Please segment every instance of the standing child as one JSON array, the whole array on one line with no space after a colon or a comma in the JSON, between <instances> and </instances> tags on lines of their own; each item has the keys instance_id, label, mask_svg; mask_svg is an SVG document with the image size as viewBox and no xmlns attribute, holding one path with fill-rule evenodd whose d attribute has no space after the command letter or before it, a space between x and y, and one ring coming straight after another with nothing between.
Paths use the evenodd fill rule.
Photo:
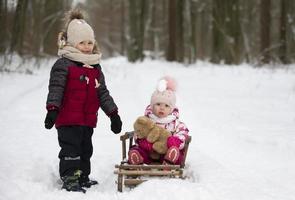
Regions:
<instances>
[{"instance_id":1,"label":"standing child","mask_svg":"<svg viewBox=\"0 0 295 200\"><path fill-rule=\"evenodd\" d=\"M97 123L97 113L100 106L105 114L110 117L111 123L111 130L116 134L120 133L122 125L120 117L118 114L118 109L106 86L104 75L99 64L101 55L96 49L94 32L91 26L83 19L83 15L78 11L70 11L68 17L68 21L65 27L66 31L59 34L59 47L58 54L61 58L56 61L51 70L49 84L49 91L46 104L47 112L45 123L45 128L50 129L55 125L58 135L58 141L61 148L59 155L60 162L59 165L59 171L63 184L62 188L68 191L76 191L83 192L87 191L82 187L89 187L98 183L88 178L91 170L90 161L93 151L92 140L93 128L95 128Z\"/></svg>"},{"instance_id":2,"label":"standing child","mask_svg":"<svg viewBox=\"0 0 295 200\"><path fill-rule=\"evenodd\" d=\"M159 81L158 86L156 90L152 95L151 99L150 104L145 111L145 115L149 118L159 126L164 128L172 133L167 140L167 147L168 149L166 155L160 155L160 157L157 161L163 162L163 164L181 164L183 157L183 150L186 138L187 139L189 130L187 128L184 123L179 120L179 111L175 104L176 104L176 98L175 94L176 84L175 80L170 77L164 77ZM136 145L129 150L128 157L128 162L131 164L140 164L144 163L147 164L151 163L153 160L151 156L153 152L153 144L149 142L146 138L141 139L136 139Z\"/></svg>"}]
</instances>

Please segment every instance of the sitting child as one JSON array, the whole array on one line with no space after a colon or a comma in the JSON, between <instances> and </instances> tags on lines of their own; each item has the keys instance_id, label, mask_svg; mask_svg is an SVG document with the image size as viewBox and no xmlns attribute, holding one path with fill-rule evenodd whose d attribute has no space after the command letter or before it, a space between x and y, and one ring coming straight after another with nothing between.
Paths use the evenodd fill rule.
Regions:
<instances>
[{"instance_id":1,"label":"sitting child","mask_svg":"<svg viewBox=\"0 0 295 200\"><path fill-rule=\"evenodd\" d=\"M146 163L144 164L149 164L154 161L159 161L165 164L181 164L183 157L183 150L186 138L187 139L189 131L186 126L183 122L179 121L179 112L177 107L175 106L176 102L176 98L175 94L176 84L175 80L170 77L163 77L159 82L156 91L152 94L151 101L150 105L146 108L145 112L145 116L149 118L159 126L164 128L171 133L167 140L167 147L168 149L165 155L159 155L159 159L154 160L154 156L150 157L156 153L153 150L153 144L151 143L145 138L140 139L135 137L135 141L136 145L132 147L128 153L128 163L136 165Z\"/></svg>"}]
</instances>

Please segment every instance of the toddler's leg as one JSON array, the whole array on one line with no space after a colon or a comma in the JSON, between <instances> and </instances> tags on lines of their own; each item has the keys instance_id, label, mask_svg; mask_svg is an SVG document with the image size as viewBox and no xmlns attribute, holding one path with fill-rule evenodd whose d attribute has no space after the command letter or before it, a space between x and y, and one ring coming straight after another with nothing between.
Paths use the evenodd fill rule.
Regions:
<instances>
[{"instance_id":1,"label":"toddler's leg","mask_svg":"<svg viewBox=\"0 0 295 200\"><path fill-rule=\"evenodd\" d=\"M177 147L173 146L169 148L164 158L164 159L170 163L175 164L179 161L180 153L179 149Z\"/></svg>"},{"instance_id":2,"label":"toddler's leg","mask_svg":"<svg viewBox=\"0 0 295 200\"><path fill-rule=\"evenodd\" d=\"M57 129L58 131L58 139L61 149L59 153L60 162L59 165L60 169L59 169L61 177L71 175L77 170L80 170L81 153L81 149L82 133L79 128L80 127L74 126L65 126Z\"/></svg>"},{"instance_id":3,"label":"toddler's leg","mask_svg":"<svg viewBox=\"0 0 295 200\"><path fill-rule=\"evenodd\" d=\"M85 194L85 190L80 186L79 179L81 175L80 165L81 161L81 144L83 132L81 131L80 127L76 126L66 126L58 128L58 138L59 144L61 148L59 155L60 161L59 169L61 178L63 182L62 188L68 191L84 192Z\"/></svg>"},{"instance_id":4,"label":"toddler's leg","mask_svg":"<svg viewBox=\"0 0 295 200\"><path fill-rule=\"evenodd\" d=\"M132 147L128 153L128 161L131 165L132 164L136 165L146 163L144 164L149 164L151 161L149 157L147 152L146 152L140 148L136 146L134 147Z\"/></svg>"},{"instance_id":5,"label":"toddler's leg","mask_svg":"<svg viewBox=\"0 0 295 200\"><path fill-rule=\"evenodd\" d=\"M80 168L82 171L82 173L79 179L80 184L83 188L84 187L90 188L93 185L95 185L99 183L95 180L88 179L91 171L91 164L90 160L93 152L92 138L93 132L93 128L85 126L84 126L80 128L84 129L83 130L83 140L81 146L82 144L82 150L81 157Z\"/></svg>"},{"instance_id":6,"label":"toddler's leg","mask_svg":"<svg viewBox=\"0 0 295 200\"><path fill-rule=\"evenodd\" d=\"M90 159L93 153L92 136L93 132L93 128L84 126L86 127L81 127L81 128L83 131L83 139L81 143L81 156L80 169L82 170L84 177L85 175L87 176L90 174L91 170L91 166Z\"/></svg>"}]
</instances>

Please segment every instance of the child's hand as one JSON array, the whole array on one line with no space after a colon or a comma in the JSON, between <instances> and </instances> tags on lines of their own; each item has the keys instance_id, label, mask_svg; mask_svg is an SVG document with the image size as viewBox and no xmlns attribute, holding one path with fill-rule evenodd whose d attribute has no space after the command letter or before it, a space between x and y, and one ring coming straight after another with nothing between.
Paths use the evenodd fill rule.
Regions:
<instances>
[{"instance_id":1,"label":"child's hand","mask_svg":"<svg viewBox=\"0 0 295 200\"><path fill-rule=\"evenodd\" d=\"M56 119L58 115L58 110L49 110L47 113L44 123L45 123L45 127L46 129L50 129L54 126Z\"/></svg>"},{"instance_id":2,"label":"child's hand","mask_svg":"<svg viewBox=\"0 0 295 200\"><path fill-rule=\"evenodd\" d=\"M114 114L116 115L113 115L110 117L111 121L111 127L112 133L113 131L116 135L117 134L121 132L122 125L122 122L119 115L118 114Z\"/></svg>"}]
</instances>

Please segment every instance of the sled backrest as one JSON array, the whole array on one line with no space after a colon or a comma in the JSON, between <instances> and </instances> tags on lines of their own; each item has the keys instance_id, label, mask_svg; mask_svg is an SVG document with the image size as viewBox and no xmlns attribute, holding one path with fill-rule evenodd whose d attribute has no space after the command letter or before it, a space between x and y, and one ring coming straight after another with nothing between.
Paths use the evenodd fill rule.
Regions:
<instances>
[{"instance_id":1,"label":"sled backrest","mask_svg":"<svg viewBox=\"0 0 295 200\"><path fill-rule=\"evenodd\" d=\"M180 165L180 166L182 169L185 165L186 158L190 142L191 142L191 136L188 136L185 142L185 145L183 151L184 149L184 156L182 161Z\"/></svg>"},{"instance_id":2,"label":"sled backrest","mask_svg":"<svg viewBox=\"0 0 295 200\"><path fill-rule=\"evenodd\" d=\"M127 154L126 151L127 150L126 145L128 138L129 140L129 145L128 150L132 147L133 143L133 141L134 131L130 131L132 132L125 132L125 134L121 136L120 135L120 139L122 143L122 161L123 161L127 158L126 155Z\"/></svg>"}]
</instances>

